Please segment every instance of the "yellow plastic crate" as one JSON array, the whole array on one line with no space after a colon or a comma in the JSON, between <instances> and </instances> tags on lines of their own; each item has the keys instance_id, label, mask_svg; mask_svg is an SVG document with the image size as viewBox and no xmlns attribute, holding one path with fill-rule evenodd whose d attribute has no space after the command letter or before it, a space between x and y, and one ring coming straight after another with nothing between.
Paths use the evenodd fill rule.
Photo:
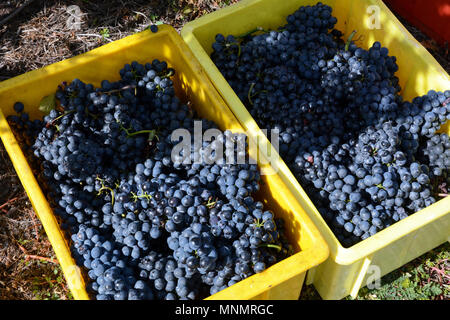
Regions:
<instances>
[{"instance_id":1,"label":"yellow plastic crate","mask_svg":"<svg viewBox=\"0 0 450 320\"><path fill-rule=\"evenodd\" d=\"M108 44L84 54L17 77L0 83L0 135L21 181L37 214L42 222L75 299L89 299L82 274L71 256L68 244L51 209L28 164L26 159L7 122L5 117L14 113L12 106L17 101L23 102L32 119L41 116L38 106L41 99L55 91L58 84L77 78L85 82L99 86L102 79L114 81L119 80L119 71L125 63L136 61L143 63L150 62L155 58L166 61L176 72L174 79L177 95L183 100L192 100L193 107L202 117L215 121L222 130L231 130L235 132L245 132L242 127L211 84L203 69L176 31L171 26L159 26L159 30L156 34L145 31ZM285 218L287 234L295 249L295 254L260 273L252 276L208 298L213 299L298 299L307 270L323 262L329 255L328 246L306 213L278 175L272 174L263 176L263 182L257 197L262 201L280 217ZM258 163L261 169L271 170L266 160ZM257 150L255 146L251 146L250 153L255 158Z\"/></svg>"},{"instance_id":2,"label":"yellow plastic crate","mask_svg":"<svg viewBox=\"0 0 450 320\"><path fill-rule=\"evenodd\" d=\"M349 295L355 297L362 286L398 268L413 259L449 240L450 230L450 196L397 223L369 238L349 248L344 248L339 242L296 179L283 161L278 161L272 161L272 166L279 170L279 174L296 196L325 238L330 248L330 256L324 263L308 272L307 284L313 283L323 299L340 299ZM439 91L450 89L449 76L436 61L413 37L380 0L325 0L320 2L333 7L333 14L338 20L336 28L343 32L346 38L356 29L356 44L367 49L376 41L389 48L390 55L396 55L399 68L397 73L403 90L402 95L406 99L425 94L431 89ZM204 68L215 86L245 129L254 132L263 141L270 144L238 97L209 57L212 52L212 44L217 33L239 35L259 27L266 29L275 29L286 23L286 17L304 5L314 5L319 1L307 0L243 0L239 3L204 16L185 25L180 33ZM449 122L441 130L450 133ZM277 152L272 148L272 156Z\"/></svg>"}]
</instances>

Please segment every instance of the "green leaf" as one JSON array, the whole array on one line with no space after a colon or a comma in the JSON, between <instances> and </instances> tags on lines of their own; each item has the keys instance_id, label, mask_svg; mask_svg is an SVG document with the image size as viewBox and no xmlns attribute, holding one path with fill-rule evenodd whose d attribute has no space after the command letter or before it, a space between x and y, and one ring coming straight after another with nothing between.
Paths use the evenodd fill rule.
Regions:
<instances>
[{"instance_id":1,"label":"green leaf","mask_svg":"<svg viewBox=\"0 0 450 320\"><path fill-rule=\"evenodd\" d=\"M443 293L442 289L437 286L432 286L430 289L431 292L433 296L437 296L442 294Z\"/></svg>"},{"instance_id":2,"label":"green leaf","mask_svg":"<svg viewBox=\"0 0 450 320\"><path fill-rule=\"evenodd\" d=\"M410 284L410 280L407 278L404 280L403 280L401 284L403 288L409 288Z\"/></svg>"},{"instance_id":3,"label":"green leaf","mask_svg":"<svg viewBox=\"0 0 450 320\"><path fill-rule=\"evenodd\" d=\"M39 110L45 114L48 115L52 109L53 110L56 106L56 101L55 94L51 94L51 95L45 97L40 101Z\"/></svg>"}]
</instances>

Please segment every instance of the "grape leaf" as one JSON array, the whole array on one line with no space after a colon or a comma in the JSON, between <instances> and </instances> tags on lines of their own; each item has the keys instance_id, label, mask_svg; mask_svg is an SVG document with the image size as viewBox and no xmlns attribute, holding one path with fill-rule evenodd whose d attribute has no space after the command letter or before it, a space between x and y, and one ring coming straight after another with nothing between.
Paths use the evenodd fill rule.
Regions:
<instances>
[{"instance_id":1,"label":"grape leaf","mask_svg":"<svg viewBox=\"0 0 450 320\"><path fill-rule=\"evenodd\" d=\"M184 7L183 13L186 14L186 15L191 13L192 11L192 9L188 7L186 7L185 9Z\"/></svg>"},{"instance_id":2,"label":"grape leaf","mask_svg":"<svg viewBox=\"0 0 450 320\"><path fill-rule=\"evenodd\" d=\"M51 110L53 110L56 106L56 102L55 95L53 94L46 96L40 101L39 110L45 114L49 114Z\"/></svg>"}]
</instances>

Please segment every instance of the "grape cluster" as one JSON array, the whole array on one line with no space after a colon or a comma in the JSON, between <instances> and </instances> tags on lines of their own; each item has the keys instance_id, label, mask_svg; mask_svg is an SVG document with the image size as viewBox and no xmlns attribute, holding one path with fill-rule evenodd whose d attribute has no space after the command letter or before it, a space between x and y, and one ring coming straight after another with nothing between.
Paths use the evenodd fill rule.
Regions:
<instances>
[{"instance_id":1,"label":"grape cluster","mask_svg":"<svg viewBox=\"0 0 450 320\"><path fill-rule=\"evenodd\" d=\"M20 102L13 106L18 114L8 119L31 162L52 207L71 239L71 250L77 264L86 268L89 281L88 289L98 299L199 299L215 293L269 267L293 253L292 247L286 239L282 222L252 196L259 189L260 175L257 165L249 164L245 136L222 130L212 141L204 141L198 145L191 143L191 154L171 154L180 141L172 138L172 132L183 127L194 137L195 121L201 121L203 131L217 127L213 122L198 118L193 110L177 98L171 78L175 72L163 61L155 60L144 65L133 62L120 70L121 79L116 82L102 81L98 89L77 79L61 85L55 94L57 103L42 120L31 121ZM214 158L212 151L221 144L228 160L206 161ZM245 148L239 148L237 141L243 141Z\"/></svg>"},{"instance_id":2,"label":"grape cluster","mask_svg":"<svg viewBox=\"0 0 450 320\"><path fill-rule=\"evenodd\" d=\"M436 133L440 127L450 119L450 91L443 92L429 91L426 95L414 98L411 102L404 101L400 94L399 79L394 75L398 70L395 57L389 55L389 50L376 42L367 50L358 47L352 39L358 36L353 32L347 40L342 40L342 33L334 28L337 21L332 15L332 7L319 3L313 6L303 6L287 17L287 23L276 30L255 29L239 36L216 34L211 58L262 129L278 129L280 133L279 150L280 154L343 245L349 247L402 219L436 202L439 192L436 186L449 181L448 135Z\"/></svg>"},{"instance_id":3,"label":"grape cluster","mask_svg":"<svg viewBox=\"0 0 450 320\"><path fill-rule=\"evenodd\" d=\"M450 167L450 140L448 135L444 133L432 136L432 138L427 141L425 149L423 151L423 155L427 157L430 165L430 169L432 169L435 176L441 176L443 171Z\"/></svg>"}]
</instances>

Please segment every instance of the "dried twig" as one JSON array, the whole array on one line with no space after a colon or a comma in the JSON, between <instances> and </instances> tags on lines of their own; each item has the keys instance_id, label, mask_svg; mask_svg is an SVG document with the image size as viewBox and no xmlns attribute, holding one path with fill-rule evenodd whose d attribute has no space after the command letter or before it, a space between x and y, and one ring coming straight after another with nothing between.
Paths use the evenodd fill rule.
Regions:
<instances>
[{"instance_id":1,"label":"dried twig","mask_svg":"<svg viewBox=\"0 0 450 320\"><path fill-rule=\"evenodd\" d=\"M45 257L34 255L26 255L26 260L30 259L41 260L45 261L55 264L59 265L57 264L59 264L57 260Z\"/></svg>"},{"instance_id":2,"label":"dried twig","mask_svg":"<svg viewBox=\"0 0 450 320\"><path fill-rule=\"evenodd\" d=\"M0 27L7 23L10 20L20 13L23 9L34 1L35 0L28 0L9 15L7 17L0 21Z\"/></svg>"},{"instance_id":3,"label":"dried twig","mask_svg":"<svg viewBox=\"0 0 450 320\"><path fill-rule=\"evenodd\" d=\"M28 254L27 250L22 246L18 243L16 244L18 245L20 250L22 251L25 256L25 260L27 260L32 259L45 261L50 262L54 264L59 264L57 260L50 258L40 256L36 255L32 255Z\"/></svg>"},{"instance_id":4,"label":"dried twig","mask_svg":"<svg viewBox=\"0 0 450 320\"><path fill-rule=\"evenodd\" d=\"M25 210L27 211L29 215L32 220L34 228L36 235L36 240L39 241L39 232L35 217L34 216L33 211L29 209Z\"/></svg>"},{"instance_id":5,"label":"dried twig","mask_svg":"<svg viewBox=\"0 0 450 320\"><path fill-rule=\"evenodd\" d=\"M0 210L3 210L4 208L5 207L22 198L19 197L15 197L15 198L8 200L7 202L0 206Z\"/></svg>"}]
</instances>

